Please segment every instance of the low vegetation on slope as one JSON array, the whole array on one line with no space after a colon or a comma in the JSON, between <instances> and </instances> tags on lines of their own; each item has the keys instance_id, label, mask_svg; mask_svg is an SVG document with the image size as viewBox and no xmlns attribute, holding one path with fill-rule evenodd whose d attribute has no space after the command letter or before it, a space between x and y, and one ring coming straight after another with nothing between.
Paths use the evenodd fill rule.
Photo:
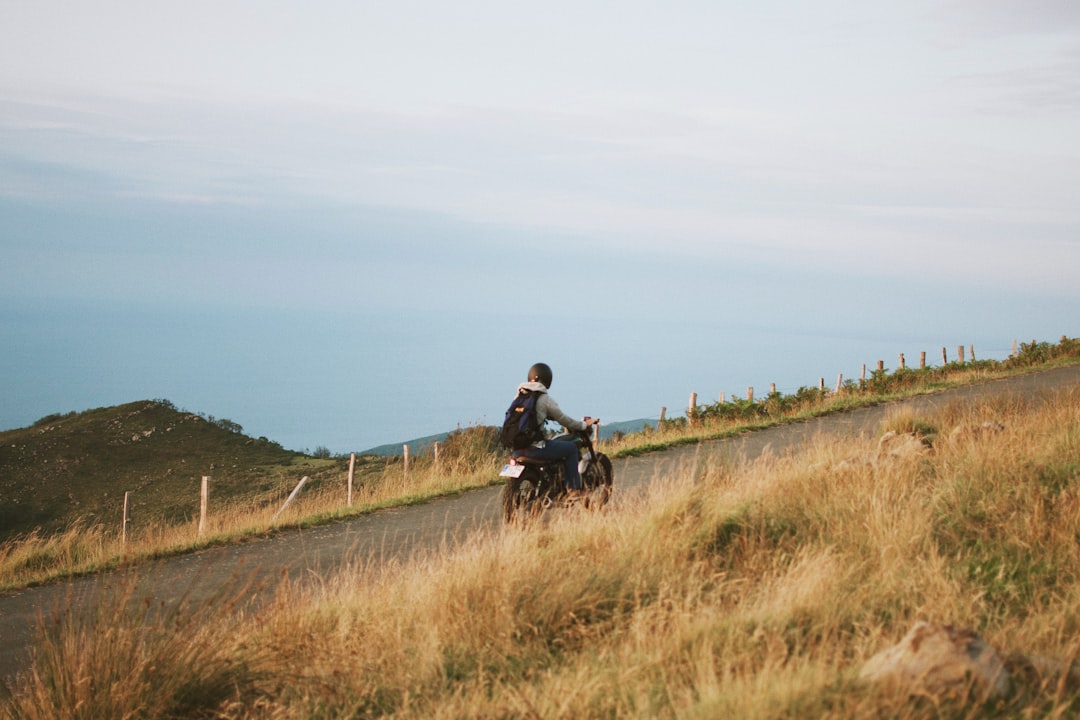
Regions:
<instances>
[{"instance_id":1,"label":"low vegetation on slope","mask_svg":"<svg viewBox=\"0 0 1080 720\"><path fill-rule=\"evenodd\" d=\"M247 438L238 424L179 410L166 400L157 400L45 417L30 427L0 433L0 540L36 531L46 534L65 531L74 524L120 526L124 492L132 493L132 516L151 517L162 523L188 522L198 512L201 475L213 475L215 497L224 502L241 500L257 505L279 495L297 471L315 475L331 463L319 463L264 438Z\"/></svg>"},{"instance_id":2,"label":"low vegetation on slope","mask_svg":"<svg viewBox=\"0 0 1080 720\"><path fill-rule=\"evenodd\" d=\"M222 613L226 598L204 607L180 606L151 617L136 593L121 594L93 620L73 619L49 627L33 667L0 708L0 718L211 717L225 718L458 717L942 718L1069 717L1080 711L1080 693L1069 663L1080 654L1080 413L1080 390L1040 405L1016 396L974 406L947 403L931 415L893 415L872 439L823 439L801 453L743 463L707 456L652 485L642 501L626 500L602 513L568 513L525 528L511 528L409 566L341 574L315 587L285 589L255 611ZM992 694L963 675L950 694L934 695L860 680L863 664L922 620L972 629L1009 659L1002 693Z\"/></svg>"}]
</instances>

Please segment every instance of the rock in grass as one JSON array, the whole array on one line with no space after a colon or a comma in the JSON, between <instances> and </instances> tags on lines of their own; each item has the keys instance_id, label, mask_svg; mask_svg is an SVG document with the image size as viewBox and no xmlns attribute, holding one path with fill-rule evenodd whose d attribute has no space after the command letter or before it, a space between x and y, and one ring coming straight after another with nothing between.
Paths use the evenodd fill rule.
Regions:
<instances>
[{"instance_id":1,"label":"rock in grass","mask_svg":"<svg viewBox=\"0 0 1080 720\"><path fill-rule=\"evenodd\" d=\"M945 698L949 696L963 698L972 693L984 700L1007 695L1011 683L1005 660L975 633L968 629L918 622L899 643L878 653L867 661L860 672L860 679L923 695Z\"/></svg>"},{"instance_id":2,"label":"rock in grass","mask_svg":"<svg viewBox=\"0 0 1080 720\"><path fill-rule=\"evenodd\" d=\"M928 441L914 433L898 433L894 431L889 431L882 436L879 442L877 459L878 463L887 460L908 460L923 456L931 449Z\"/></svg>"}]
</instances>

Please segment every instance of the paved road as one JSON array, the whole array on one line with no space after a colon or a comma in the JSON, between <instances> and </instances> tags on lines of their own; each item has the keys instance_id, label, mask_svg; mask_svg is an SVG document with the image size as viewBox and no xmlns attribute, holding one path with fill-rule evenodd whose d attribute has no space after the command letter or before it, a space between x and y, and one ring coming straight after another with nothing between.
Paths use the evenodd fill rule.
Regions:
<instances>
[{"instance_id":1,"label":"paved road","mask_svg":"<svg viewBox=\"0 0 1080 720\"><path fill-rule=\"evenodd\" d=\"M453 545L476 532L497 530L500 524L499 487L491 487L410 507L381 511L325 527L284 532L270 538L163 560L128 571L89 577L0 595L0 680L26 668L39 617L51 618L72 608L91 608L97 599L132 577L139 585L138 595L169 603L180 597L197 602L231 597L245 588L250 598L267 597L285 577L295 581L326 576L351 563L375 569L388 560L405 561L415 553ZM758 457L767 447L778 453L795 450L822 434L856 435L873 433L884 418L902 406L925 412L951 402L970 402L996 395L1017 394L1037 399L1080 385L1080 365L962 387L904 401L744 434L738 437L615 461L616 503L632 502L637 490L703 456L722 454L750 458Z\"/></svg>"}]
</instances>

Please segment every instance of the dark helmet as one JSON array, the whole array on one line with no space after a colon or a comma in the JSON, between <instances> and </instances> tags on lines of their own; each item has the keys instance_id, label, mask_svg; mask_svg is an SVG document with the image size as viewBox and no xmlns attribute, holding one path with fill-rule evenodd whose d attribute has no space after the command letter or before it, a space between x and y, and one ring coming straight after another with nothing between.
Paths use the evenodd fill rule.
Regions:
<instances>
[{"instance_id":1,"label":"dark helmet","mask_svg":"<svg viewBox=\"0 0 1080 720\"><path fill-rule=\"evenodd\" d=\"M546 363L536 363L530 367L527 378L529 382L540 382L546 387L550 389L553 378L553 374L551 369Z\"/></svg>"}]
</instances>

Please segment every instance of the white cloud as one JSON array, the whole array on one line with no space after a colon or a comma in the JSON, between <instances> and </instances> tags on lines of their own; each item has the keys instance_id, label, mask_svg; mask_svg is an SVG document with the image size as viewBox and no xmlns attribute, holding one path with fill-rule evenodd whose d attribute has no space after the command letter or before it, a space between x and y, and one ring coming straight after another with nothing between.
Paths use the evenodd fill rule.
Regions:
<instances>
[{"instance_id":1,"label":"white cloud","mask_svg":"<svg viewBox=\"0 0 1080 720\"><path fill-rule=\"evenodd\" d=\"M15 160L0 171L0 191L13 198L159 200L180 206L383 206L495 225L573 235L601 247L672 252L891 273L923 272L918 256L931 247L962 275L1021 275L1025 282L1064 285L1067 262L1032 263L1010 248L1017 239L1052 256L1071 251L1067 239L1080 225L1071 190L1080 184L1076 125L1077 25L1073 11L1061 3L1035 3L1032 16L1016 23L1011 3L914 5L903 8L718 4L630 5L618 13L592 3L519 10L475 4L352 5L236 4L199 3L172 10L113 0L94 7L47 0L15 7L0 44L0 151ZM963 263L973 247L990 242L995 252Z\"/></svg>"}]
</instances>

